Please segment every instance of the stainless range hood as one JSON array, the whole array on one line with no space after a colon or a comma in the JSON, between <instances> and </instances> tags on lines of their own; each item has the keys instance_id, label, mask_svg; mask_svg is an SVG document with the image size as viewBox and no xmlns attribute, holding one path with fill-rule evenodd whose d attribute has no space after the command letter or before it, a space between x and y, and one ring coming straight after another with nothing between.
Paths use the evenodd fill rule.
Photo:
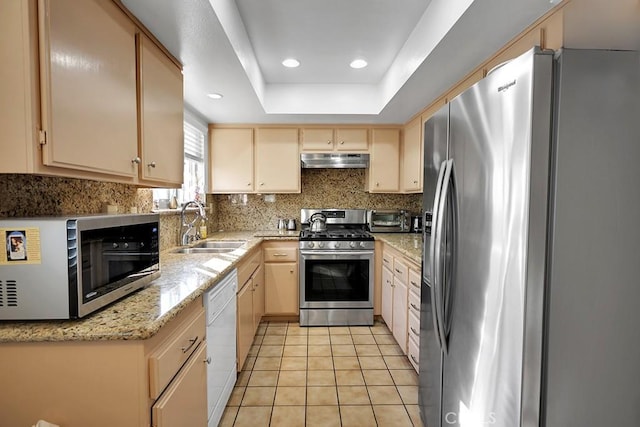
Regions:
<instances>
[{"instance_id":1,"label":"stainless range hood","mask_svg":"<svg viewBox=\"0 0 640 427\"><path fill-rule=\"evenodd\" d=\"M301 168L367 168L369 165L369 154L326 153L301 153Z\"/></svg>"}]
</instances>

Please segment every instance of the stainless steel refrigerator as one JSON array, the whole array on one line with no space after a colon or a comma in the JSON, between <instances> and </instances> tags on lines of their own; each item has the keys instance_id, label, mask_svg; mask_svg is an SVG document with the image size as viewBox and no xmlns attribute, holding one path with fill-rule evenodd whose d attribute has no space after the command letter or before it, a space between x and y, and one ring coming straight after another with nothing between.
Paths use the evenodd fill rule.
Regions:
<instances>
[{"instance_id":1,"label":"stainless steel refrigerator","mask_svg":"<svg viewBox=\"0 0 640 427\"><path fill-rule=\"evenodd\" d=\"M432 229L425 227L421 316L419 398L422 420L426 427L527 426L640 426L640 164L640 54L632 52L565 49L555 54L535 49L502 66L449 103L425 124L425 171L424 212L432 214Z\"/></svg>"}]
</instances>

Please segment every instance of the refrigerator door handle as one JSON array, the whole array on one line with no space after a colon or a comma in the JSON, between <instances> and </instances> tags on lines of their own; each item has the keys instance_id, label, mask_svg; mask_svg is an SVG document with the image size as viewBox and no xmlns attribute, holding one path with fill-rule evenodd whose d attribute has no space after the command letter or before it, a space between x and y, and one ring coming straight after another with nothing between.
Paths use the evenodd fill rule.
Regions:
<instances>
[{"instance_id":1,"label":"refrigerator door handle","mask_svg":"<svg viewBox=\"0 0 640 427\"><path fill-rule=\"evenodd\" d=\"M446 319L445 318L446 314L445 307L447 305L449 297L448 288L448 281L449 277L446 273L446 265L442 268L442 245L443 239L446 239L445 221L447 204L452 181L453 160L446 160L445 175L443 179L442 189L439 202L437 224L437 231L438 235L436 239L437 253L436 257L437 263L435 267L437 275L435 290L435 299L434 310L438 316L438 325L441 344L444 354L448 351Z\"/></svg>"},{"instance_id":2,"label":"refrigerator door handle","mask_svg":"<svg viewBox=\"0 0 640 427\"><path fill-rule=\"evenodd\" d=\"M451 223L450 232L445 231L446 245L450 247L450 251L445 251L449 254L449 258L445 260L444 278L441 282L442 286L442 314L443 338L447 343L450 330L452 315L450 311L453 288L455 282L454 277L456 269L456 259L457 261L456 248L458 225L457 188L455 174L455 167L453 159L449 160L450 165L445 180L442 199L446 207L449 202L448 208L452 214L446 216L451 219ZM443 213L443 222L446 221ZM449 228L444 224L445 230Z\"/></svg>"},{"instance_id":3,"label":"refrigerator door handle","mask_svg":"<svg viewBox=\"0 0 640 427\"><path fill-rule=\"evenodd\" d=\"M441 328L439 321L440 317L438 311L438 306L436 297L437 293L437 285L439 273L438 265L439 263L439 247L438 243L439 237L439 231L437 227L437 221L439 217L439 209L442 186L447 165L447 160L442 162L436 184L436 190L432 212L432 232L430 250L431 278L432 281L430 289L431 296L434 331L441 349L444 349L442 338L440 334ZM423 230L427 229L423 225Z\"/></svg>"}]
</instances>

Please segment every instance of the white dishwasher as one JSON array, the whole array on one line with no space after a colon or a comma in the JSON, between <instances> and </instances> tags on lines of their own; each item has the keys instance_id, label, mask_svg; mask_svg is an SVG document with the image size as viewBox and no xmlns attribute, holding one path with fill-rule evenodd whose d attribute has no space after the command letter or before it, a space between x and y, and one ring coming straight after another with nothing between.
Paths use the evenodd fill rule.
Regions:
<instances>
[{"instance_id":1,"label":"white dishwasher","mask_svg":"<svg viewBox=\"0 0 640 427\"><path fill-rule=\"evenodd\" d=\"M235 269L223 278L216 286L205 293L205 305L207 320L206 336L207 346L207 390L208 412L208 427L213 427L217 426L221 418L236 381L237 370L236 365L236 304L237 280L237 273Z\"/></svg>"}]
</instances>

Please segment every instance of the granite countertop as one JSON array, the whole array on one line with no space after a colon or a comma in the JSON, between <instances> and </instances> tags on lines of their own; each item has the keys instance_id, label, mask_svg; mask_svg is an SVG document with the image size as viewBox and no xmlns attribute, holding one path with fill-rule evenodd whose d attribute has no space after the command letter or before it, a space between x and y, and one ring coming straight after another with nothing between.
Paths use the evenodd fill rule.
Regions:
<instances>
[{"instance_id":1,"label":"granite countertop","mask_svg":"<svg viewBox=\"0 0 640 427\"><path fill-rule=\"evenodd\" d=\"M208 240L247 240L243 246L229 253L217 254L185 254L171 253L174 248L161 252L161 276L145 288L105 308L82 319L57 321L30 321L0 322L0 342L85 341L129 340L144 340L153 336L182 310L219 282L227 273L233 270L246 254L265 240L298 240L298 231L265 230L259 231L218 232L210 234ZM420 265L421 259L421 235L384 233L376 233L375 238L389 244Z\"/></svg>"},{"instance_id":2,"label":"granite countertop","mask_svg":"<svg viewBox=\"0 0 640 427\"><path fill-rule=\"evenodd\" d=\"M207 240L246 240L246 244L232 252L220 254L182 254L172 253L170 249L161 253L161 276L145 288L128 296L117 302L82 319L57 321L30 321L0 322L0 342L80 341L119 340L138 340L150 338L181 311L235 268L244 255L265 240L275 239L282 240L297 240L298 232L275 231L253 232L222 232L212 233Z\"/></svg>"},{"instance_id":3,"label":"granite countertop","mask_svg":"<svg viewBox=\"0 0 640 427\"><path fill-rule=\"evenodd\" d=\"M413 261L417 264L420 265L422 261L422 234L418 233L372 233L376 239L388 244Z\"/></svg>"}]
</instances>

